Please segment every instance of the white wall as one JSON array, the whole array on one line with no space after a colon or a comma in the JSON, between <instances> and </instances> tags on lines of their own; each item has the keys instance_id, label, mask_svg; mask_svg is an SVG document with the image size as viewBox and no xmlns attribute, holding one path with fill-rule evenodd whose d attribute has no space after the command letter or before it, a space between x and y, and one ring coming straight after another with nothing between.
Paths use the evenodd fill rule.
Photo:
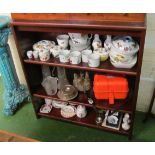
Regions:
<instances>
[{"instance_id":1,"label":"white wall","mask_svg":"<svg viewBox=\"0 0 155 155\"><path fill-rule=\"evenodd\" d=\"M142 111L146 111L151 98L153 89L155 84L155 14L148 14L147 17L147 30L145 46L143 61L141 78L140 83L138 99L137 106L137 110ZM9 40L9 43L11 48L14 61L16 68L16 69L20 82L26 84L25 77L24 79L23 73L19 59L16 47L12 35ZM153 108L153 112L155 113L155 105Z\"/></svg>"}]
</instances>

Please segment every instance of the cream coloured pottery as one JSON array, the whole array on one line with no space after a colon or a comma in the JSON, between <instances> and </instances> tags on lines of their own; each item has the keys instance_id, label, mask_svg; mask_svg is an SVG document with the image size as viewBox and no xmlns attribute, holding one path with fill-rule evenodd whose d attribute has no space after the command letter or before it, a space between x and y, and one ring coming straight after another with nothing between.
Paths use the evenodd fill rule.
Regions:
<instances>
[{"instance_id":1,"label":"cream coloured pottery","mask_svg":"<svg viewBox=\"0 0 155 155\"><path fill-rule=\"evenodd\" d=\"M43 52L45 50L49 50L53 47L55 46L55 42L54 41L42 40L38 42L33 45L33 50L40 52Z\"/></svg>"},{"instance_id":2,"label":"cream coloured pottery","mask_svg":"<svg viewBox=\"0 0 155 155\"><path fill-rule=\"evenodd\" d=\"M99 55L100 57L100 61L104 61L108 59L109 53L104 49L106 48L99 48L95 50L94 49L93 53Z\"/></svg>"}]
</instances>

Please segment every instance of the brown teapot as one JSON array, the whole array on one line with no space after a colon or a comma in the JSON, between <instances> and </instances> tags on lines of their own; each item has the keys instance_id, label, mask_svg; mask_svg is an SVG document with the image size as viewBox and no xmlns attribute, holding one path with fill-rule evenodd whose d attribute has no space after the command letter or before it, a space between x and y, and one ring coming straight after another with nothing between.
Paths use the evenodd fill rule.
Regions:
<instances>
[{"instance_id":1,"label":"brown teapot","mask_svg":"<svg viewBox=\"0 0 155 155\"><path fill-rule=\"evenodd\" d=\"M73 83L74 87L76 87L78 91L85 92L89 90L90 90L91 85L90 84L90 80L88 72L86 72L85 75L85 77L83 73L79 73L81 74L79 75L75 73L74 72L74 76Z\"/></svg>"}]
</instances>

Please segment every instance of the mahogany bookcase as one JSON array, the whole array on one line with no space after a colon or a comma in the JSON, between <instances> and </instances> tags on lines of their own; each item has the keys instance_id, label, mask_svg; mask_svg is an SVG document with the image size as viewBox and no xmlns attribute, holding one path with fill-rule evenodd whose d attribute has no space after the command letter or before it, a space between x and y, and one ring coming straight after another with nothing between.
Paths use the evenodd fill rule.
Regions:
<instances>
[{"instance_id":1,"label":"mahogany bookcase","mask_svg":"<svg viewBox=\"0 0 155 155\"><path fill-rule=\"evenodd\" d=\"M130 140L132 138L136 106L142 62L144 46L146 30L145 19L145 14L93 14L90 13L86 14L12 14L12 19L11 25L14 37L26 79L32 99L32 102L37 118L44 117L73 123L115 133L127 136ZM131 36L139 43L140 47L138 54L138 58L137 63L133 68L129 69L122 69L116 68L112 66L109 60L101 63L100 67L96 68L91 68L86 65L82 63L78 65L63 64L59 62L59 60L52 58L46 62L42 62L38 60L31 60L27 59L25 52L32 49L32 45L38 41L46 39L56 41L56 36L63 33L67 33L69 32L74 32L90 34L99 34L103 42L106 35L121 36L127 35ZM128 78L130 91L128 97L124 100L120 100L116 101L114 105L109 105L107 101L101 101L94 99L94 105L90 105L87 100L87 95L83 93L79 93L78 97L73 100L69 101L69 103L77 105L81 104L86 106L88 110L88 114L85 118L81 119L75 117L67 119L62 117L59 110L53 108L49 114L45 114L38 112L45 98L53 99L62 101L56 95L52 96L48 96L44 90L41 85L42 79L41 65L45 65L50 66L50 68L57 66L65 68L70 81L72 80L73 72L86 71L90 73L92 80L95 73L102 74L109 74L124 75ZM96 113L94 107L99 109L106 110L116 110L124 113L128 112L131 116L131 127L129 131L125 131L120 128L120 130L115 130L100 126L95 124Z\"/></svg>"}]
</instances>

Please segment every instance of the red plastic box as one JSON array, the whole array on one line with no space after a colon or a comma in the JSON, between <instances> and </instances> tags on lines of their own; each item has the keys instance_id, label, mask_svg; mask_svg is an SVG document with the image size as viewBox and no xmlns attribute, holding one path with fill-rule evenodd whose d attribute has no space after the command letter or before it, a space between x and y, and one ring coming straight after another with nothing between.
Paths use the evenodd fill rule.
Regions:
<instances>
[{"instance_id":1,"label":"red plastic box","mask_svg":"<svg viewBox=\"0 0 155 155\"><path fill-rule=\"evenodd\" d=\"M98 75L96 74L94 78L94 88L93 86L94 94L96 99L109 99L109 104L114 104L114 100L117 99L126 99L126 98L128 94L129 89L128 86L128 80L126 78L122 77L114 76L110 76Z\"/></svg>"}]
</instances>

